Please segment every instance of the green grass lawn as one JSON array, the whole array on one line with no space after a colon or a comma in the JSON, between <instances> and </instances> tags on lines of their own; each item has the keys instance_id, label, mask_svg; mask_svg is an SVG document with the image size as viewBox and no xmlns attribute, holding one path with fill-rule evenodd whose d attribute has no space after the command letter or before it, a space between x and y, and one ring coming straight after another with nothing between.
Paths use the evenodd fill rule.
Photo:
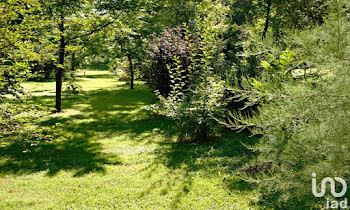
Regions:
<instances>
[{"instance_id":1,"label":"green grass lawn","mask_svg":"<svg viewBox=\"0 0 350 210\"><path fill-rule=\"evenodd\" d=\"M64 113L50 114L41 121L42 127L62 123L61 127L56 128L57 132L68 139L64 141L54 141L40 144L30 149L31 152L24 153L22 148L14 143L0 148L0 209L98 209L115 208L140 209L234 209L261 208L255 203L259 194L252 186L236 178L233 174L238 168L254 157L241 143L253 144L256 139L227 131L214 141L203 143L187 143L175 142L177 129L171 120L146 112L140 108L156 101L151 90L141 82L137 82L134 90L130 90L128 86L119 81L108 71L91 71L86 71L86 76L80 74L77 81L83 88L83 92L75 96L64 94L63 101ZM44 82L27 82L24 87L32 93L31 100L54 108L55 85L53 81Z\"/></svg>"}]
</instances>

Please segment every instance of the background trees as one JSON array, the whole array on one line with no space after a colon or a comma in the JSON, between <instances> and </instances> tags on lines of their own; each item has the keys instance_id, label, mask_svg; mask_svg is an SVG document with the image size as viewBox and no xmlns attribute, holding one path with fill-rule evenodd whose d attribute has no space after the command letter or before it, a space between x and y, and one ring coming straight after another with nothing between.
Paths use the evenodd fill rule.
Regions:
<instances>
[{"instance_id":1,"label":"background trees","mask_svg":"<svg viewBox=\"0 0 350 210\"><path fill-rule=\"evenodd\" d=\"M111 41L110 45L114 60L117 58L127 60L127 70L125 70L129 78L130 86L131 89L134 89L134 85L135 71L139 70L144 54L144 50L143 48L144 44L143 37L147 36L143 29L145 23L143 19L144 17L140 11L141 10L136 10L131 13L129 13L128 17L121 21L116 28L112 33L113 38Z\"/></svg>"},{"instance_id":2,"label":"background trees","mask_svg":"<svg viewBox=\"0 0 350 210\"><path fill-rule=\"evenodd\" d=\"M40 60L40 52L36 51L36 47L42 42L39 37L43 31L43 29L47 22L43 21L40 5L38 5L38 1L32 0L26 0L24 1L4 1L0 2L1 15L0 22L1 26L0 37L0 50L1 48L0 56L0 95L1 97L7 94L11 94L19 97L18 93L22 92L20 86L20 82L31 77L30 67L36 62Z\"/></svg>"},{"instance_id":3,"label":"background trees","mask_svg":"<svg viewBox=\"0 0 350 210\"><path fill-rule=\"evenodd\" d=\"M64 69L67 46L72 42L78 39L89 36L104 29L113 23L122 15L122 11L105 14L105 9L109 7L103 4L96 5L97 2L60 0L61 1L47 2L45 1L41 2L48 18L51 19L55 23L59 38L59 43L57 71L55 75L56 79L56 112L62 112L62 84ZM96 13L89 13L92 9ZM120 9L119 7L115 9Z\"/></svg>"}]
</instances>

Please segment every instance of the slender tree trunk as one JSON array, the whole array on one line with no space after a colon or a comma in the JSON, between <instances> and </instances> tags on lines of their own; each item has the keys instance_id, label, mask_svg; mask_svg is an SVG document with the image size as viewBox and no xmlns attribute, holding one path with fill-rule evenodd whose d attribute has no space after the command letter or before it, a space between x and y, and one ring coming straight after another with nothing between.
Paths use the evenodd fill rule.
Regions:
<instances>
[{"instance_id":1,"label":"slender tree trunk","mask_svg":"<svg viewBox=\"0 0 350 210\"><path fill-rule=\"evenodd\" d=\"M56 112L61 112L62 110L62 84L64 68L65 48L66 44L65 42L64 29L65 31L64 24L64 19L63 14L59 23L59 30L61 34L60 37L59 57L59 63L60 65L57 70L56 77Z\"/></svg>"},{"instance_id":2,"label":"slender tree trunk","mask_svg":"<svg viewBox=\"0 0 350 210\"><path fill-rule=\"evenodd\" d=\"M269 25L271 14L271 12L272 0L267 0L267 7L266 16L265 25L263 33L263 38L267 37L266 36L267 30L268 32Z\"/></svg>"},{"instance_id":3,"label":"slender tree trunk","mask_svg":"<svg viewBox=\"0 0 350 210\"><path fill-rule=\"evenodd\" d=\"M129 53L128 55L129 65L131 77L131 82L130 80L131 85L131 89L134 89L134 71L132 61L131 55Z\"/></svg>"},{"instance_id":4,"label":"slender tree trunk","mask_svg":"<svg viewBox=\"0 0 350 210\"><path fill-rule=\"evenodd\" d=\"M71 76L74 77L75 77L75 73L76 61L76 56L75 52L72 53L71 62Z\"/></svg>"},{"instance_id":5,"label":"slender tree trunk","mask_svg":"<svg viewBox=\"0 0 350 210\"><path fill-rule=\"evenodd\" d=\"M206 123L205 123L201 125L197 128L197 141L201 141L204 142L208 140L208 128Z\"/></svg>"}]
</instances>

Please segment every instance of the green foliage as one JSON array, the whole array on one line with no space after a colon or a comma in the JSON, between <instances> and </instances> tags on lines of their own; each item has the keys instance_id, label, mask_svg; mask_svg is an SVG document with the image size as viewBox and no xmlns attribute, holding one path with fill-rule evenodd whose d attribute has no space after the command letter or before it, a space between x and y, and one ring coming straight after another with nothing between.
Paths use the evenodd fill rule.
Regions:
<instances>
[{"instance_id":1,"label":"green foliage","mask_svg":"<svg viewBox=\"0 0 350 210\"><path fill-rule=\"evenodd\" d=\"M66 83L66 90L65 88L66 93L70 93L75 95L80 94L78 93L82 91L82 87L78 85L73 81L69 81L67 85Z\"/></svg>"},{"instance_id":2,"label":"green foliage","mask_svg":"<svg viewBox=\"0 0 350 210\"><path fill-rule=\"evenodd\" d=\"M0 146L5 147L6 145L17 144L22 145L23 153L30 152L31 148L36 146L44 142L52 140L62 138L51 130L57 125L48 127L38 126L39 123L43 116L47 113L47 109L40 105L36 105L29 103L16 103L8 101L3 101L0 105Z\"/></svg>"},{"instance_id":3,"label":"green foliage","mask_svg":"<svg viewBox=\"0 0 350 210\"><path fill-rule=\"evenodd\" d=\"M288 49L287 49L281 53L283 54L276 56L270 53L266 53L266 60L261 61L261 68L259 76L253 77L246 76L239 78L240 83L227 89L230 93L229 99L234 101L236 103L243 103L244 105L229 112L229 117L227 122L218 120L223 124L232 129L241 131L245 129L262 128L246 119L250 117L250 115L257 115L256 108L274 102L276 98L285 97L283 92L285 88L298 82L298 77L293 76L293 72L297 70L297 68L300 64L295 62L295 54Z\"/></svg>"},{"instance_id":4,"label":"green foliage","mask_svg":"<svg viewBox=\"0 0 350 210\"><path fill-rule=\"evenodd\" d=\"M272 31L275 37L280 37L290 29L304 29L311 28L316 26L321 25L325 22L326 16L329 11L328 9L329 5L329 0L319 0L315 1L303 0L298 0L284 1L272 0L273 15L272 18Z\"/></svg>"},{"instance_id":5,"label":"green foliage","mask_svg":"<svg viewBox=\"0 0 350 210\"><path fill-rule=\"evenodd\" d=\"M1 1L0 6L1 10L0 15L0 23L1 27L0 34L0 47L1 51L0 56L0 97L9 94L19 97L18 93L22 93L20 83L31 76L30 67L33 62L40 60L40 55L35 49L38 43L37 36L41 31L43 27L48 23L43 21L41 15L41 10L40 6L36 0L27 0L19 1L13 0L15 1Z\"/></svg>"},{"instance_id":6,"label":"green foliage","mask_svg":"<svg viewBox=\"0 0 350 210\"><path fill-rule=\"evenodd\" d=\"M122 81L127 83L128 85L130 82L131 78L129 73L125 71L118 71L118 73L116 73L116 77L117 76L119 81Z\"/></svg>"},{"instance_id":7,"label":"green foliage","mask_svg":"<svg viewBox=\"0 0 350 210\"><path fill-rule=\"evenodd\" d=\"M297 206L301 208L325 208L325 200L314 197L311 192L311 183L312 173L316 173L318 178L331 177L342 177L348 184L350 180L349 131L349 93L350 81L347 75L349 71L349 61L343 56L344 49L349 49L349 39L344 37L348 37L349 29L349 20L342 19L346 13L347 4L342 1L343 9L339 8L339 2L334 2L331 6L335 8L324 26L311 30L296 33L284 41L294 46L293 53L286 51L277 58L271 55L267 56L268 60L261 63L264 71L268 74L262 82L259 78L251 78L238 98L247 100L251 104L258 101L260 105L257 110L248 115L243 112L235 112L231 114L230 127L236 129L248 129L255 135L263 136L262 141L250 149L257 151L259 155L257 159L244 166L239 174L249 181L257 183L262 193L262 200L265 205L277 208L293 208ZM302 62L305 73L303 77L298 76L295 72L300 70ZM328 194L325 198L335 199ZM318 77L312 76L316 70ZM287 72L290 79L284 78ZM301 62L296 64L295 58ZM342 43L341 48L338 43ZM349 193L345 197L349 197Z\"/></svg>"},{"instance_id":8,"label":"green foliage","mask_svg":"<svg viewBox=\"0 0 350 210\"><path fill-rule=\"evenodd\" d=\"M120 67L119 66L117 70L114 70L114 72L119 81L125 82L126 84L130 84L131 80L131 76L129 64L124 62L120 62L119 65L123 65ZM136 72L134 74L135 80L139 80L141 79L141 75L140 74L139 69L135 69Z\"/></svg>"}]
</instances>

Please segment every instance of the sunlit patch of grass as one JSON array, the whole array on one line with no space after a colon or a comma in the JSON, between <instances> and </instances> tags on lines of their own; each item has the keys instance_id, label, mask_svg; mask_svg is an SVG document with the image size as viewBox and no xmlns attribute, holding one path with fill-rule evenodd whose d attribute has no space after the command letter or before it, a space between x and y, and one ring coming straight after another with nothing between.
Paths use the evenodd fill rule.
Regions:
<instances>
[{"instance_id":1,"label":"sunlit patch of grass","mask_svg":"<svg viewBox=\"0 0 350 210\"><path fill-rule=\"evenodd\" d=\"M177 129L171 120L151 114L140 108L155 101L154 93L141 82L136 82L135 90L131 90L122 82L118 82L112 73L105 71L90 71L80 72L76 80L84 89L79 95L63 95L63 113L51 114L42 119L41 126L60 125L54 130L68 140L58 142L52 141L33 148L31 152L24 154L17 144L0 148L0 209L64 209L68 208L79 209L93 208L104 209L108 208L155 209L234 209L261 208L252 203L257 200L258 194L254 188L233 175L236 169L255 156L239 142L254 143L255 139L242 135L235 135L228 131L215 141L198 144L175 142ZM23 85L33 93L30 100L48 106L54 107L54 92L55 84L51 82L29 82Z\"/></svg>"}]
</instances>

